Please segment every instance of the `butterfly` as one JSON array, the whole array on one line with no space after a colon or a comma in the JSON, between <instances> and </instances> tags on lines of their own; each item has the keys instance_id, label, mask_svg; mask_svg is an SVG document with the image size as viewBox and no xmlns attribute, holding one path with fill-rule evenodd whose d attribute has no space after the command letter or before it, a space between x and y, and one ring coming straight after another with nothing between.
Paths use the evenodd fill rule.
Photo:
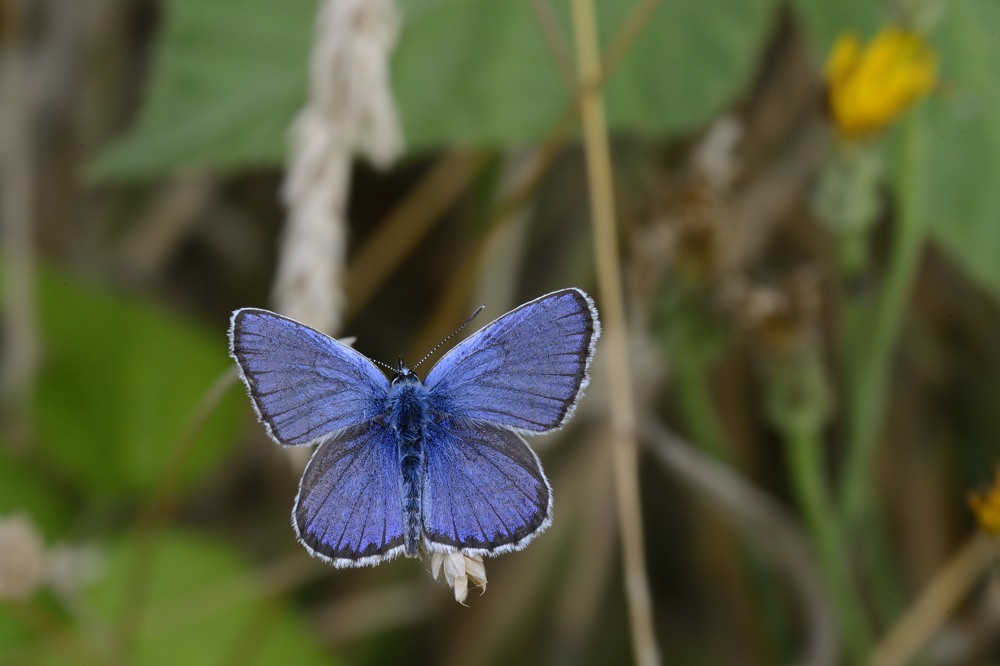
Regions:
<instances>
[{"instance_id":1,"label":"butterfly","mask_svg":"<svg viewBox=\"0 0 1000 666\"><path fill-rule=\"evenodd\" d=\"M286 447L318 445L302 475L291 519L298 539L310 554L337 567L374 565L402 554L414 558L426 553L457 551L473 556L494 555L522 549L552 522L552 490L537 456L521 435L555 431L568 421L589 380L589 370L601 329L594 302L582 290L570 288L543 295L501 316L454 347L434 365L423 381L399 359L390 380L368 357L317 330L267 310L248 308L233 311L229 333L230 351L260 422L274 442Z\"/></svg>"}]
</instances>

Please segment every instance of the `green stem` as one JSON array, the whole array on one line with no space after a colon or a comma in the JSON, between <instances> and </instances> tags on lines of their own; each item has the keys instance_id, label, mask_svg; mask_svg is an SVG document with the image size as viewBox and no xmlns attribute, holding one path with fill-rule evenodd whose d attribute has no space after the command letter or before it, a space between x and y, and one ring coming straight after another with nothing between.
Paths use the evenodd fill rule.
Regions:
<instances>
[{"instance_id":1,"label":"green stem","mask_svg":"<svg viewBox=\"0 0 1000 666\"><path fill-rule=\"evenodd\" d=\"M902 151L896 189L899 194L899 206L883 291L873 306L852 298L845 304L844 331L847 380L846 400L848 417L847 452L839 499L844 524L851 530L862 522L873 506L873 482L871 474L878 432L884 412L894 353L915 277L925 236L921 199L920 178L926 151L924 136L914 122L910 122L902 128Z\"/></svg>"},{"instance_id":2,"label":"green stem","mask_svg":"<svg viewBox=\"0 0 1000 666\"><path fill-rule=\"evenodd\" d=\"M703 450L720 460L727 460L729 455L725 443L725 436L720 426L720 421L712 403L706 364L698 360L681 360L679 355L675 355L675 385L680 408L691 439Z\"/></svg>"},{"instance_id":3,"label":"green stem","mask_svg":"<svg viewBox=\"0 0 1000 666\"><path fill-rule=\"evenodd\" d=\"M857 587L852 580L847 549L834 504L831 499L824 474L823 442L818 430L788 427L783 430L786 456L794 491L819 560L828 591L835 604L847 651L848 663L861 663L871 645L872 637L863 605L857 595Z\"/></svg>"}]
</instances>

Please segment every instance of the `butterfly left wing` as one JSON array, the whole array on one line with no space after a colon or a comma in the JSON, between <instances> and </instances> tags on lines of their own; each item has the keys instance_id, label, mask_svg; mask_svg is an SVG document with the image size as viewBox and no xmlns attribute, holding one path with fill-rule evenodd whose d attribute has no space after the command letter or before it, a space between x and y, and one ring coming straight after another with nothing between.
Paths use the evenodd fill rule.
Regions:
<instances>
[{"instance_id":1,"label":"butterfly left wing","mask_svg":"<svg viewBox=\"0 0 1000 666\"><path fill-rule=\"evenodd\" d=\"M589 368L600 331L600 324L592 300L580 289L564 289L535 299L502 316L456 346L436 364L427 376L430 406L435 411L464 419L489 423L526 432L546 432L560 427L568 420L589 378Z\"/></svg>"},{"instance_id":2,"label":"butterfly left wing","mask_svg":"<svg viewBox=\"0 0 1000 666\"><path fill-rule=\"evenodd\" d=\"M369 360L357 351L310 327L267 310L244 308L233 312L230 329L230 354L235 360L259 418L274 441L283 446L295 446L319 443L336 432L360 425L376 417L383 410L389 383L384 374Z\"/></svg>"},{"instance_id":3,"label":"butterfly left wing","mask_svg":"<svg viewBox=\"0 0 1000 666\"><path fill-rule=\"evenodd\" d=\"M402 481L394 437L389 428L377 422L371 422L336 434L317 448L302 476L292 515L297 537L310 553L338 567L373 565L401 554L403 550L403 536L401 487Z\"/></svg>"},{"instance_id":4,"label":"butterfly left wing","mask_svg":"<svg viewBox=\"0 0 1000 666\"><path fill-rule=\"evenodd\" d=\"M494 555L523 548L551 523L552 492L538 459L519 434L504 428L447 419L426 426L424 440L425 470L422 505L423 533L427 550L448 551L457 548L468 554Z\"/></svg>"}]
</instances>

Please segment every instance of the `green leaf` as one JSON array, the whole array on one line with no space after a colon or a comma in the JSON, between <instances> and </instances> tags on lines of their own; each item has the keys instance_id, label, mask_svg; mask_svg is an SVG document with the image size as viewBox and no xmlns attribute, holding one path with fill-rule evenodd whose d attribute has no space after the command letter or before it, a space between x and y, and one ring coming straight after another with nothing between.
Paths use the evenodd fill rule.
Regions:
<instances>
[{"instance_id":1,"label":"green leaf","mask_svg":"<svg viewBox=\"0 0 1000 666\"><path fill-rule=\"evenodd\" d=\"M759 57L772 27L776 6L771 2L729 0L706 2L681 2L665 0L660 5L610 81L607 96L609 124L613 129L637 132L650 136L671 136L695 129L709 122L744 91L759 65ZM598 2L606 45L637 3L632 2Z\"/></svg>"},{"instance_id":2,"label":"green leaf","mask_svg":"<svg viewBox=\"0 0 1000 666\"><path fill-rule=\"evenodd\" d=\"M1000 25L1000 5L992 0L957 0L949 4L934 41L940 48L941 88L911 120L920 126L928 157L917 167L922 170L911 179L895 178L900 182L914 182L922 204L913 213L922 216L922 224L970 276L1000 297L1000 189L993 185L995 174L1000 173L1000 78L996 73L996 63L1000 61L1000 41L996 37L996 26ZM892 168L897 172L915 167L896 160Z\"/></svg>"},{"instance_id":3,"label":"green leaf","mask_svg":"<svg viewBox=\"0 0 1000 666\"><path fill-rule=\"evenodd\" d=\"M324 664L330 661L295 616L277 602L266 600L260 581L254 578L242 558L222 544L190 534L169 531L158 540L148 584L147 606L138 635L135 663L145 665L162 665L233 662L255 664ZM136 553L133 542L127 541L115 548L109 557L108 576L93 592L93 601L98 612L113 620L120 615Z\"/></svg>"},{"instance_id":4,"label":"green leaf","mask_svg":"<svg viewBox=\"0 0 1000 666\"><path fill-rule=\"evenodd\" d=\"M569 93L557 70L544 34L529 3L494 0L411 0L405 3L406 28L395 60L394 83L403 114L407 140L413 150L452 142L496 147L540 139L546 135L570 104ZM742 91L754 69L774 13L772 3L723 0L711 3L661 3L607 83L608 122L611 129L659 137L679 133L707 123ZM599 2L600 26L605 48L634 8L632 3ZM560 4L562 33L571 41L571 22L566 4Z\"/></svg>"},{"instance_id":5,"label":"green leaf","mask_svg":"<svg viewBox=\"0 0 1000 666\"><path fill-rule=\"evenodd\" d=\"M33 402L34 422L42 444L55 462L97 497L147 490L160 475L179 437L206 391L230 365L224 323L220 321L217 331L207 332L138 300L83 286L45 272L40 279L40 315L46 347L46 361L39 379ZM189 483L210 468L234 443L241 393L233 389L214 411L192 449L181 479Z\"/></svg>"},{"instance_id":6,"label":"green leaf","mask_svg":"<svg viewBox=\"0 0 1000 666\"><path fill-rule=\"evenodd\" d=\"M130 180L147 178L186 168L210 167L222 170L279 163L285 154L287 130L304 97L308 57L316 0L173 0L165 4L164 29L156 47L151 87L135 127L109 147L91 167L90 176L100 179Z\"/></svg>"},{"instance_id":7,"label":"green leaf","mask_svg":"<svg viewBox=\"0 0 1000 666\"><path fill-rule=\"evenodd\" d=\"M99 159L91 172L98 177L122 179L149 177L188 167L230 169L252 164L277 164L284 154L286 131L305 96L307 51L311 41L314 0L172 0L157 53L150 97L136 126ZM393 62L393 83L410 151L419 151L450 143L493 147L536 141L545 136L571 102L531 3L505 0L399 0L404 29ZM611 129L660 137L703 126L745 90L771 26L775 7L774 1L717 0L711 3L662 2L608 84L608 116ZM634 3L601 2L600 25L605 45L624 23ZM572 43L568 7L559 2L561 27L568 43Z\"/></svg>"},{"instance_id":8,"label":"green leaf","mask_svg":"<svg viewBox=\"0 0 1000 666\"><path fill-rule=\"evenodd\" d=\"M36 469L20 458L10 454L0 444L0 512L0 516L22 513L27 515L45 536L50 539L64 534L71 513L66 503L48 483L37 473Z\"/></svg>"},{"instance_id":9,"label":"green leaf","mask_svg":"<svg viewBox=\"0 0 1000 666\"><path fill-rule=\"evenodd\" d=\"M818 53L825 55L829 52L838 36L849 31L857 32L864 41L873 36L877 29L888 20L885 3L866 0L792 0L792 4L797 16L803 23Z\"/></svg>"},{"instance_id":10,"label":"green leaf","mask_svg":"<svg viewBox=\"0 0 1000 666\"><path fill-rule=\"evenodd\" d=\"M331 656L319 647L298 616L278 600L268 599L261 584L241 557L225 545L191 534L170 532L160 535L149 572L148 585L133 653L124 658L107 647L114 644L103 632L90 634L86 631L102 625L109 628L118 627L136 553L134 542L125 540L111 548L104 566L105 577L87 591L95 614L103 621L99 625L93 621L71 628L70 640L54 640L48 635L39 635L0 608L0 662L9 663L75 664L80 663L127 663L145 666L222 663L319 665L332 663ZM31 601L47 614L53 614L42 597Z\"/></svg>"}]
</instances>

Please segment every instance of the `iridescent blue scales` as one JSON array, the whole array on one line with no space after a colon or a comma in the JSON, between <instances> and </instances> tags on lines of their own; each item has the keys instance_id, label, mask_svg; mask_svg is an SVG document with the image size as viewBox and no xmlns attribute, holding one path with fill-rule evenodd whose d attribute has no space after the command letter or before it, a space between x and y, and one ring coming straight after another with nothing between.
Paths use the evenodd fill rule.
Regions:
<instances>
[{"instance_id":1,"label":"iridescent blue scales","mask_svg":"<svg viewBox=\"0 0 1000 666\"><path fill-rule=\"evenodd\" d=\"M458 551L471 555L494 555L523 548L551 522L552 492L538 459L521 436L557 430L569 419L586 385L600 326L592 300L579 289L566 289L540 297L505 314L456 346L433 367L424 381L400 362L391 381L364 355L307 326L263 309L239 309L232 314L229 347L259 418L274 441L283 446L318 445L301 480L291 519L299 539L311 554L339 567L373 565L401 554L414 557L424 552Z\"/></svg>"}]
</instances>

